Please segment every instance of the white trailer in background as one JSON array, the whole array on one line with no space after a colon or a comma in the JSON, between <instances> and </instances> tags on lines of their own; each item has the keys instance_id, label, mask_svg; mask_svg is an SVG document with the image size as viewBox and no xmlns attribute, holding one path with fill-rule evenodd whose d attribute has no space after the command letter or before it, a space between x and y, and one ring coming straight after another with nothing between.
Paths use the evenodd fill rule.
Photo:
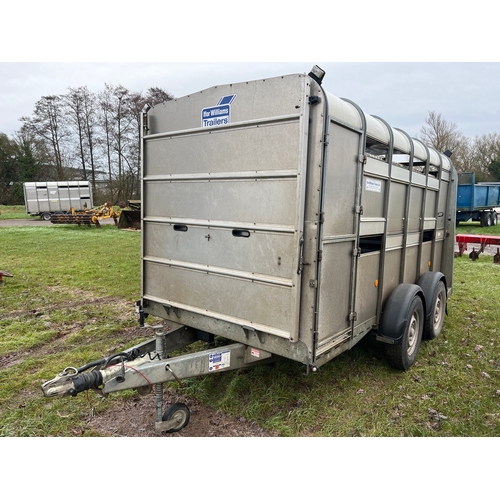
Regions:
<instances>
[{"instance_id":1,"label":"white trailer in background","mask_svg":"<svg viewBox=\"0 0 500 500\"><path fill-rule=\"evenodd\" d=\"M32 216L38 216L44 220L50 220L52 215L57 214L64 214L71 213L72 207L76 211L82 211L86 209L91 209L93 205L92 198L92 190L89 181L54 181L50 182L29 182L23 183L26 213Z\"/></svg>"},{"instance_id":2,"label":"white trailer in background","mask_svg":"<svg viewBox=\"0 0 500 500\"><path fill-rule=\"evenodd\" d=\"M155 339L113 357L120 362L111 364L109 358L78 369L69 368L42 387L46 395L73 395L92 386L105 392L155 385L157 397L157 430L179 430L189 421L189 409L178 403L162 414L162 384L167 381L238 368L278 357L296 360L312 372L359 342L369 332L387 346L388 360L397 368L407 370L415 361L422 337L434 338L442 331L447 299L452 289L457 175L449 158L386 123L383 119L365 114L355 103L333 96L322 88L323 71L317 67L308 73L219 86L161 104L143 113L142 161L142 297L137 305L142 319L150 315L163 320ZM224 347L170 358L168 354L199 339L209 340L216 335L235 342Z\"/></svg>"}]
</instances>

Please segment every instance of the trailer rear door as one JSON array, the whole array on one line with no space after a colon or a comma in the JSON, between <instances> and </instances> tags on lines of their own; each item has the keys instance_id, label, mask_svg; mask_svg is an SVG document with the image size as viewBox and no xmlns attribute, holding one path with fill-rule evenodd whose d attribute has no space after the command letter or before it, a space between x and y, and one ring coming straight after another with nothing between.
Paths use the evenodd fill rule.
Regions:
<instances>
[{"instance_id":1,"label":"trailer rear door","mask_svg":"<svg viewBox=\"0 0 500 500\"><path fill-rule=\"evenodd\" d=\"M143 137L143 209L142 294L145 301L154 301L174 310L182 323L189 324L189 314L238 324L246 329L265 332L294 341L298 339L300 280L298 272L303 237L305 178L309 121L308 78L303 75L292 76L217 87L168 102L149 111L145 125L147 132Z\"/></svg>"}]
</instances>

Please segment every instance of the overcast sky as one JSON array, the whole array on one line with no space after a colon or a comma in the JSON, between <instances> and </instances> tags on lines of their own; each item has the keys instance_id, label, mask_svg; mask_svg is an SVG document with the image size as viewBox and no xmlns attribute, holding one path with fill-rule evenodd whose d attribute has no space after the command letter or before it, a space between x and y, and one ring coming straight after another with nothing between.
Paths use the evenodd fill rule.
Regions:
<instances>
[{"instance_id":1,"label":"overcast sky","mask_svg":"<svg viewBox=\"0 0 500 500\"><path fill-rule=\"evenodd\" d=\"M35 104L42 96L64 94L71 87L87 86L89 90L96 92L104 89L104 84L122 85L132 91L145 91L151 87L160 87L179 97L217 85L295 73L308 73L315 63L327 71L323 83L324 89L339 97L345 97L357 103L366 113L380 116L396 128L401 128L413 136L417 136L430 110L440 113L447 120L456 124L460 132L469 137L500 131L500 63L339 63L312 61L311 62L263 63L252 62L244 63L60 63L0 62L0 131L10 136L22 126L19 117L32 114Z\"/></svg>"},{"instance_id":2,"label":"overcast sky","mask_svg":"<svg viewBox=\"0 0 500 500\"><path fill-rule=\"evenodd\" d=\"M478 0L464 8L433 0L424 0L406 7L390 0L358 0L349 4L318 0L311 5L255 0L249 5L220 0L181 5L150 0L145 4L126 4L117 0L90 0L72 10L61 0L45 0L27 5L23 2L3 2L0 35L0 131L10 136L21 127L20 117L32 114L35 104L42 96L64 94L71 87L87 86L93 93L104 89L104 84L122 85L132 91L145 91L151 87L160 87L179 97L217 85L295 73L307 73L315 63L325 70L324 88L332 94L355 101L366 113L380 116L392 126L417 136L430 110L441 113L444 119L457 125L458 130L469 137L500 131L500 53L498 49L497 20L489 0ZM126 61L152 61L135 63Z\"/></svg>"}]
</instances>

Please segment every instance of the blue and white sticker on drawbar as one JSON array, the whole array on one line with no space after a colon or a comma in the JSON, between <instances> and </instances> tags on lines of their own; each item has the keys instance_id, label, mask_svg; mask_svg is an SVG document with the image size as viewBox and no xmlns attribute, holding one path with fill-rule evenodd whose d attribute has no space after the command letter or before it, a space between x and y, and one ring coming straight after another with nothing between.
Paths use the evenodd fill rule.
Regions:
<instances>
[{"instance_id":1,"label":"blue and white sticker on drawbar","mask_svg":"<svg viewBox=\"0 0 500 500\"><path fill-rule=\"evenodd\" d=\"M231 104L237 96L235 95L228 95L221 98L216 106L204 108L201 113L201 127L214 127L224 125L231 123Z\"/></svg>"},{"instance_id":2,"label":"blue and white sticker on drawbar","mask_svg":"<svg viewBox=\"0 0 500 500\"><path fill-rule=\"evenodd\" d=\"M209 372L219 370L230 367L230 351L223 351L221 352L209 353Z\"/></svg>"}]
</instances>

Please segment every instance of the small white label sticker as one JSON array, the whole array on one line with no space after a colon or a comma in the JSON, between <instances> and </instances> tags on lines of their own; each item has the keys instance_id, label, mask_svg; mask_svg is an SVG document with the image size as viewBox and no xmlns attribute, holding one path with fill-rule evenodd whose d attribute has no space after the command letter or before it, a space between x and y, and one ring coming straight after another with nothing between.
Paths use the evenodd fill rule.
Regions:
<instances>
[{"instance_id":1,"label":"small white label sticker","mask_svg":"<svg viewBox=\"0 0 500 500\"><path fill-rule=\"evenodd\" d=\"M381 192L382 182L379 180L367 177L365 187L367 192L368 191L380 193Z\"/></svg>"},{"instance_id":2,"label":"small white label sticker","mask_svg":"<svg viewBox=\"0 0 500 500\"><path fill-rule=\"evenodd\" d=\"M209 371L215 371L230 367L230 351L222 351L224 352L211 353L209 356Z\"/></svg>"},{"instance_id":3,"label":"small white label sticker","mask_svg":"<svg viewBox=\"0 0 500 500\"><path fill-rule=\"evenodd\" d=\"M258 358L260 357L260 351L258 349L252 348L251 351L251 355Z\"/></svg>"}]
</instances>

